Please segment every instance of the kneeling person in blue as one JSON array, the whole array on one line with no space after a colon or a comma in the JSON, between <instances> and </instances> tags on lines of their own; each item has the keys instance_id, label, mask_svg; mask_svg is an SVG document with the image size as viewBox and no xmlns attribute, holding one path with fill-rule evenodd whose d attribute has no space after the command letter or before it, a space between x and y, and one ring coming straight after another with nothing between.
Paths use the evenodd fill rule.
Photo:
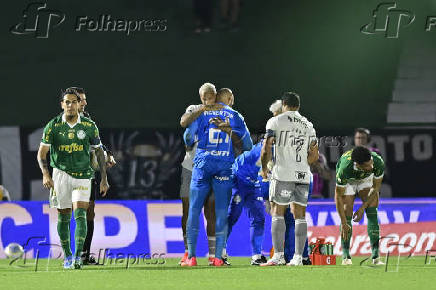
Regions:
<instances>
[{"instance_id":1,"label":"kneeling person in blue","mask_svg":"<svg viewBox=\"0 0 436 290\"><path fill-rule=\"evenodd\" d=\"M261 166L260 161L260 155L263 144L261 140L249 151L247 151L237 157L232 167L234 182L231 201L228 214L229 229L228 230L229 237L232 229L238 220L244 207L247 213L250 223L250 238L252 254L251 265L259 265L266 262L266 258L261 254L264 233L265 213L263 201L263 197L260 191L255 189L259 186L258 175Z\"/></svg>"},{"instance_id":2,"label":"kneeling person in blue","mask_svg":"<svg viewBox=\"0 0 436 290\"><path fill-rule=\"evenodd\" d=\"M222 94L217 94L217 103L221 104L224 108L213 111L207 111L201 114L189 127L184 135L186 145L191 146L194 140L193 136L198 136L198 145L193 167L190 191L190 205L187 226L188 254L188 260L181 266L196 266L196 247L199 228L199 217L206 197L212 188L215 194L216 236L216 255L213 266L222 266L224 263L222 259L222 251L225 244L227 232L227 212L231 195L232 183L232 165L235 159L232 134L236 134L241 139L243 151L250 150L252 146L252 142L249 131L242 116L236 111L232 109L222 102L231 94L231 90L225 89ZM225 119L231 128L230 132L223 132L216 126L214 120L215 118Z\"/></svg>"}]
</instances>

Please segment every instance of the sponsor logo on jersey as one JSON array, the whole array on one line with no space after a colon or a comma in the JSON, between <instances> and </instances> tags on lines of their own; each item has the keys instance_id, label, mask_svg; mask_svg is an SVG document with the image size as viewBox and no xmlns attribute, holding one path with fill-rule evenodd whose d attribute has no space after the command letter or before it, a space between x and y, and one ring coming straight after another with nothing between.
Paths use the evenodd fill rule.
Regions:
<instances>
[{"instance_id":1,"label":"sponsor logo on jersey","mask_svg":"<svg viewBox=\"0 0 436 290\"><path fill-rule=\"evenodd\" d=\"M86 133L82 130L79 130L77 133L77 138L82 140L83 139L86 137Z\"/></svg>"},{"instance_id":2,"label":"sponsor logo on jersey","mask_svg":"<svg viewBox=\"0 0 436 290\"><path fill-rule=\"evenodd\" d=\"M304 180L306 176L307 173L305 172L297 171L295 172L296 178L296 179L300 180Z\"/></svg>"},{"instance_id":3,"label":"sponsor logo on jersey","mask_svg":"<svg viewBox=\"0 0 436 290\"><path fill-rule=\"evenodd\" d=\"M59 147L59 151L63 152L64 151L70 153L79 151L83 151L84 150L84 146L83 145L79 145L75 143L70 144L72 145L60 145Z\"/></svg>"},{"instance_id":4,"label":"sponsor logo on jersey","mask_svg":"<svg viewBox=\"0 0 436 290\"><path fill-rule=\"evenodd\" d=\"M90 188L89 187L81 186L76 186L78 187L73 187L73 191L76 190L86 191Z\"/></svg>"},{"instance_id":5,"label":"sponsor logo on jersey","mask_svg":"<svg viewBox=\"0 0 436 290\"><path fill-rule=\"evenodd\" d=\"M214 151L210 151L210 154L213 156L229 156L229 151L222 151L212 150Z\"/></svg>"}]
</instances>

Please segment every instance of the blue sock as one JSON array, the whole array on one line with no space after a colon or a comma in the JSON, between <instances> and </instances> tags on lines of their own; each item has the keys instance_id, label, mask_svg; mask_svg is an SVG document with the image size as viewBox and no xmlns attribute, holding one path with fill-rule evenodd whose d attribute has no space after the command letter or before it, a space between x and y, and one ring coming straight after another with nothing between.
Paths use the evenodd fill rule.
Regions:
<instances>
[{"instance_id":1,"label":"blue sock","mask_svg":"<svg viewBox=\"0 0 436 290\"><path fill-rule=\"evenodd\" d=\"M302 256L304 257L302 258L308 257L308 241L306 238L306 240Z\"/></svg>"}]
</instances>

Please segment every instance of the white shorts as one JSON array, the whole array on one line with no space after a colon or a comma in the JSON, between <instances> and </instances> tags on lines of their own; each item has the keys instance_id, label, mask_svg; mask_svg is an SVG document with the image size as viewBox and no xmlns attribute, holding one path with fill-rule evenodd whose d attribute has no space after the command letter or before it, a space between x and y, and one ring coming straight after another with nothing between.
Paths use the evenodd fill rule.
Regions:
<instances>
[{"instance_id":1,"label":"white shorts","mask_svg":"<svg viewBox=\"0 0 436 290\"><path fill-rule=\"evenodd\" d=\"M53 204L53 207L60 209L72 208L72 203L78 201L89 202L91 191L91 179L78 179L74 178L65 172L61 170L54 168L53 171L54 193L53 194L57 196L57 204Z\"/></svg>"},{"instance_id":2,"label":"white shorts","mask_svg":"<svg viewBox=\"0 0 436 290\"><path fill-rule=\"evenodd\" d=\"M354 195L364 189L367 189L372 187L373 186L373 182L374 174L372 174L369 176L361 180L353 181L347 184L346 187L345 194L343 195Z\"/></svg>"}]
</instances>

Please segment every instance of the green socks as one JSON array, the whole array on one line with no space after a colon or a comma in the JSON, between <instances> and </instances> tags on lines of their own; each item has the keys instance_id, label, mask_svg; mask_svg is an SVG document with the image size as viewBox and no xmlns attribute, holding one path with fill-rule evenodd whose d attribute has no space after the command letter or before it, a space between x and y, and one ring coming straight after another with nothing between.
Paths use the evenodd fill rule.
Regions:
<instances>
[{"instance_id":1,"label":"green socks","mask_svg":"<svg viewBox=\"0 0 436 290\"><path fill-rule=\"evenodd\" d=\"M78 208L74 210L74 217L76 222L75 235L75 257L80 257L82 252L87 233L87 223L86 216L87 210L82 208Z\"/></svg>"},{"instance_id":2,"label":"green socks","mask_svg":"<svg viewBox=\"0 0 436 290\"><path fill-rule=\"evenodd\" d=\"M347 240L345 242L342 238L341 241L341 242L343 253L343 257L344 259L351 258L349 251L350 251L350 243L352 235L352 222L351 224L352 217L346 217L347 221L347 223L351 228L349 236Z\"/></svg>"},{"instance_id":3,"label":"green socks","mask_svg":"<svg viewBox=\"0 0 436 290\"><path fill-rule=\"evenodd\" d=\"M380 230L377 216L378 210L377 212L377 207L369 207L365 210L368 222L367 227L367 231L370 241L372 252L372 259L378 258L379 256L379 232Z\"/></svg>"},{"instance_id":4,"label":"green socks","mask_svg":"<svg viewBox=\"0 0 436 290\"><path fill-rule=\"evenodd\" d=\"M65 258L68 257L72 256L71 248L70 243L70 227L71 213L65 214L58 213L58 216L57 229L61 244L65 257Z\"/></svg>"}]
</instances>

